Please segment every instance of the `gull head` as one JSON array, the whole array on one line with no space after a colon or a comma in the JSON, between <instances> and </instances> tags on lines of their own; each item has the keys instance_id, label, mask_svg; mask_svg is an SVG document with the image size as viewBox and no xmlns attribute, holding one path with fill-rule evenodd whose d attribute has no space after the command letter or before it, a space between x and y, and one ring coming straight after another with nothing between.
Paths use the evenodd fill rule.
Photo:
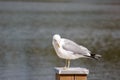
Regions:
<instances>
[{"instance_id":1,"label":"gull head","mask_svg":"<svg viewBox=\"0 0 120 80\"><path fill-rule=\"evenodd\" d=\"M60 35L59 34L55 34L53 37L53 40L58 42L59 43L61 39Z\"/></svg>"},{"instance_id":2,"label":"gull head","mask_svg":"<svg viewBox=\"0 0 120 80\"><path fill-rule=\"evenodd\" d=\"M53 37L53 44L54 44L59 47L60 47L60 42L61 38L59 34L55 34Z\"/></svg>"}]
</instances>

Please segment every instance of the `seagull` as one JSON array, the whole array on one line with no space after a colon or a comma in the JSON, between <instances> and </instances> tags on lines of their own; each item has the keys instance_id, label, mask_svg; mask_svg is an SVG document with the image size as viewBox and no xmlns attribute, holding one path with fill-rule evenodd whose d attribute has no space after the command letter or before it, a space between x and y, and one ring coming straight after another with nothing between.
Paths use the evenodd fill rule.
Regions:
<instances>
[{"instance_id":1,"label":"seagull","mask_svg":"<svg viewBox=\"0 0 120 80\"><path fill-rule=\"evenodd\" d=\"M64 69L68 69L70 66L70 60L73 60L84 57L85 58L92 58L97 60L97 59L101 57L101 55L95 54L91 54L91 52L85 47L76 43L73 41L68 39L62 38L61 37L59 34L55 34L54 36L53 34L53 38L52 43L56 53L57 53L58 57L62 59L65 59L66 61Z\"/></svg>"}]
</instances>

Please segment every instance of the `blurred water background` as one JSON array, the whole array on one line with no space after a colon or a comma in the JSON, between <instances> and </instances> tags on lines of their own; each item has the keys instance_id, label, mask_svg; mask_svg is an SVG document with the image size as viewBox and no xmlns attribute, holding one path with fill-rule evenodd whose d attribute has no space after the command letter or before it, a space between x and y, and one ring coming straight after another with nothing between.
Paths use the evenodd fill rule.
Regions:
<instances>
[{"instance_id":1,"label":"blurred water background","mask_svg":"<svg viewBox=\"0 0 120 80\"><path fill-rule=\"evenodd\" d=\"M101 54L102 56L101 61L95 61L91 59L80 59L72 61L71 66L74 67L84 67L89 69L90 70L90 74L88 76L88 80L120 80L120 1L118 0L86 0L64 1L66 0L57 1L53 0L52 2L47 1L43 2L14 2L16 1L9 2L11 1L5 2L1 1L0 4L0 80L55 80L54 75L54 67L59 66L64 66L64 60L59 59L56 54L53 48L51 43L53 34L57 33L61 35L63 37L68 38L82 45L87 47L92 53Z\"/></svg>"}]
</instances>

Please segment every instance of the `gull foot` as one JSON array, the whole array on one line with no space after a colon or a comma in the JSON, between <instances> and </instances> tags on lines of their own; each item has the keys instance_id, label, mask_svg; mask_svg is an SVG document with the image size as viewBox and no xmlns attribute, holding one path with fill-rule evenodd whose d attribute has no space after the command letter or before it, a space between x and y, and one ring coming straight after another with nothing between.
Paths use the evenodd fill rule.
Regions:
<instances>
[{"instance_id":1,"label":"gull foot","mask_svg":"<svg viewBox=\"0 0 120 80\"><path fill-rule=\"evenodd\" d=\"M63 67L63 70L67 70L68 68L67 67Z\"/></svg>"}]
</instances>

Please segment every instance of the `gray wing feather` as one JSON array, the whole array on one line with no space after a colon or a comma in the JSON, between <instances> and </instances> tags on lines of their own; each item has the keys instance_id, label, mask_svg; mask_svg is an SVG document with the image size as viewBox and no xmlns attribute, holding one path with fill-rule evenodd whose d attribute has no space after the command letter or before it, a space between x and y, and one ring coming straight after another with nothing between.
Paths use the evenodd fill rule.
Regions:
<instances>
[{"instance_id":1,"label":"gray wing feather","mask_svg":"<svg viewBox=\"0 0 120 80\"><path fill-rule=\"evenodd\" d=\"M76 43L72 41L67 39L63 39L64 41L64 45L62 46L63 48L64 49L68 51L70 51L74 53L75 54L80 54L85 56L89 55L87 54L91 52L86 48L77 44Z\"/></svg>"}]
</instances>

